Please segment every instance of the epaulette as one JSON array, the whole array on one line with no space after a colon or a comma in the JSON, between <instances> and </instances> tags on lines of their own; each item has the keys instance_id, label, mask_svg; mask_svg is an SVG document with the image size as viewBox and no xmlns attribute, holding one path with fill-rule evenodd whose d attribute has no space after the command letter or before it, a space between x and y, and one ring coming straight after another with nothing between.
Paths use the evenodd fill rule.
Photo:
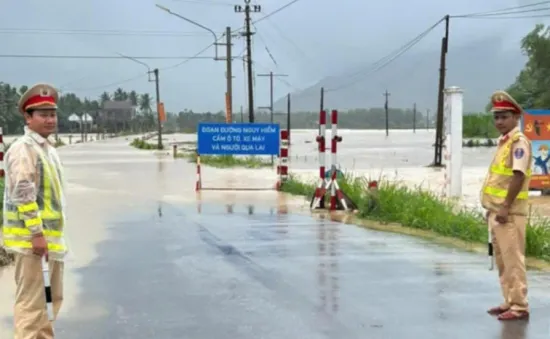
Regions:
<instances>
[{"instance_id":1,"label":"epaulette","mask_svg":"<svg viewBox=\"0 0 550 339\"><path fill-rule=\"evenodd\" d=\"M525 135L524 134L520 132L516 132L513 136L512 138L512 142L516 142L522 138L525 138Z\"/></svg>"}]
</instances>

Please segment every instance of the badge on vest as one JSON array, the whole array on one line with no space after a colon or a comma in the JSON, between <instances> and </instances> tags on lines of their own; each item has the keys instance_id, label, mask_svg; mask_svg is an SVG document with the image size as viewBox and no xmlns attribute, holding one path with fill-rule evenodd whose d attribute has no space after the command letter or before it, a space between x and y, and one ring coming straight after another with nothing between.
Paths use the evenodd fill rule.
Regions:
<instances>
[{"instance_id":1,"label":"badge on vest","mask_svg":"<svg viewBox=\"0 0 550 339\"><path fill-rule=\"evenodd\" d=\"M520 159L524 156L525 152L523 148L517 148L514 152L514 156L516 159Z\"/></svg>"}]
</instances>

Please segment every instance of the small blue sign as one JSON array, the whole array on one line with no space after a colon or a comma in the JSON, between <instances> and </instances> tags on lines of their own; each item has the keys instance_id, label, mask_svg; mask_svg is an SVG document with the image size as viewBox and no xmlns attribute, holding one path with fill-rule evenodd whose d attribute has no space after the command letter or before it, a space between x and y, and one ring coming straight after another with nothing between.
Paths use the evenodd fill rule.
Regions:
<instances>
[{"instance_id":1,"label":"small blue sign","mask_svg":"<svg viewBox=\"0 0 550 339\"><path fill-rule=\"evenodd\" d=\"M280 129L279 124L259 123L236 124L218 123L199 123L197 132L198 146L197 150L199 155L278 155L280 147Z\"/></svg>"}]
</instances>

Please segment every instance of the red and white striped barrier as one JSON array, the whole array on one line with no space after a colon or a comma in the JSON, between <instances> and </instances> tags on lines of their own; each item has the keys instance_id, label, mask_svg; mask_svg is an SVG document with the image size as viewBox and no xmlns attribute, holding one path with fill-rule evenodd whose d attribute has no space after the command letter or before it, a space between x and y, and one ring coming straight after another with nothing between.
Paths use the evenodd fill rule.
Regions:
<instances>
[{"instance_id":1,"label":"red and white striped barrier","mask_svg":"<svg viewBox=\"0 0 550 339\"><path fill-rule=\"evenodd\" d=\"M325 149L326 115L326 111L320 111L320 127L319 129L320 135L316 138L319 145L320 181L315 191L310 207L312 208L324 208L324 198L326 193L330 188L330 210L334 210L338 209L338 201L345 211L349 209L346 199L337 182L337 144L342 141L342 137L337 134L338 110L332 110L331 115L331 130L332 134L331 143L331 168L332 172L329 181L325 180Z\"/></svg>"},{"instance_id":2,"label":"red and white striped barrier","mask_svg":"<svg viewBox=\"0 0 550 339\"><path fill-rule=\"evenodd\" d=\"M326 111L322 110L319 117L319 134L316 138L316 142L318 143L319 156L318 154L319 164L319 183L315 190L314 196L312 199L310 207L312 208L318 204L319 204L319 208L324 208L324 202L325 186L326 182L325 177L325 169L326 133Z\"/></svg>"},{"instance_id":3,"label":"red and white striped barrier","mask_svg":"<svg viewBox=\"0 0 550 339\"><path fill-rule=\"evenodd\" d=\"M4 163L4 157L5 145L3 141L3 130L1 126L0 128L0 178L2 178L5 176Z\"/></svg>"},{"instance_id":4,"label":"red and white striped barrier","mask_svg":"<svg viewBox=\"0 0 550 339\"><path fill-rule=\"evenodd\" d=\"M280 149L278 161L279 163L277 167L277 174L279 175L279 179L276 185L276 189L280 190L282 185L288 180L288 175L289 153L289 135L288 130L280 130Z\"/></svg>"},{"instance_id":5,"label":"red and white striped barrier","mask_svg":"<svg viewBox=\"0 0 550 339\"><path fill-rule=\"evenodd\" d=\"M201 190L202 188L201 170L200 161L200 156L201 155L197 154L196 163L196 173L197 177L195 191L197 192Z\"/></svg>"}]
</instances>

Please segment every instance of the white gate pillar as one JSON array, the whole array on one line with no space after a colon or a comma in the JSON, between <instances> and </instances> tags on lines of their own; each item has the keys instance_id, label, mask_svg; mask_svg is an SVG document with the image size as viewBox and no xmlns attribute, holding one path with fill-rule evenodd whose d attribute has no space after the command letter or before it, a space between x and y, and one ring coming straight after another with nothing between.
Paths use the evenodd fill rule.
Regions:
<instances>
[{"instance_id":1,"label":"white gate pillar","mask_svg":"<svg viewBox=\"0 0 550 339\"><path fill-rule=\"evenodd\" d=\"M462 197L462 173L463 161L462 157L463 143L463 90L455 86L445 88L445 129L444 133L445 137L446 180L445 181L447 197Z\"/></svg>"}]
</instances>

